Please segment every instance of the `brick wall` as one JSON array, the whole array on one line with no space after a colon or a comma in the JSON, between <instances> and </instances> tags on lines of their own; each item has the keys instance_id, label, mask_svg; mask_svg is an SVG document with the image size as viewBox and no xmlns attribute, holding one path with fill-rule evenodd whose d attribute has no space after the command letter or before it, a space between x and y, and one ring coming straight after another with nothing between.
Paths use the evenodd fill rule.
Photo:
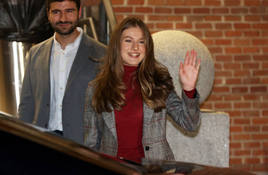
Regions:
<instances>
[{"instance_id":1,"label":"brick wall","mask_svg":"<svg viewBox=\"0 0 268 175\"><path fill-rule=\"evenodd\" d=\"M209 49L215 61L215 81L212 93L205 103L200 107L204 108L228 112L230 116L231 125L230 130L231 134L230 139L230 167L255 171L268 172L268 0L111 0L116 16L119 23L125 16L137 16L143 19L153 33L154 32L169 29L175 29L189 32L204 42Z\"/></svg>"}]
</instances>

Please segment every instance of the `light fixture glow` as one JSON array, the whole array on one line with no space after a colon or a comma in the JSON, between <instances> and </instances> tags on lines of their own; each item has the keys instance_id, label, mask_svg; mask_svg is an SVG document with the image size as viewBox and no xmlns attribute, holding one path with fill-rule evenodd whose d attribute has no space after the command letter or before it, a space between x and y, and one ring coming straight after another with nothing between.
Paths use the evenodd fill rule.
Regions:
<instances>
[{"instance_id":1,"label":"light fixture glow","mask_svg":"<svg viewBox=\"0 0 268 175\"><path fill-rule=\"evenodd\" d=\"M13 81L15 82L12 82L14 87L15 93L16 105L17 110L18 108L18 107L20 99L20 91L19 86L20 82L19 77L19 61L18 44L17 42L12 42L13 59Z\"/></svg>"}]
</instances>

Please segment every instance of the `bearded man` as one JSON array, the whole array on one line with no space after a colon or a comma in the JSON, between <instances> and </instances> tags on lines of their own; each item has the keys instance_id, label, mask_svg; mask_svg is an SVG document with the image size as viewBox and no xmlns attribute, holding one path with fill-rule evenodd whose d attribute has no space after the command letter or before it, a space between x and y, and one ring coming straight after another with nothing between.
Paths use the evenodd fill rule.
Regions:
<instances>
[{"instance_id":1,"label":"bearded man","mask_svg":"<svg viewBox=\"0 0 268 175\"><path fill-rule=\"evenodd\" d=\"M52 132L74 141L83 145L83 118L85 95L85 91L89 82L94 78L98 70L96 59L103 57L106 51L106 46L98 42L86 35L78 25L80 14L80 0L47 0L46 3L48 20L55 32L54 36L32 47L27 56L27 63L21 93L21 99L18 113L21 120L47 129Z\"/></svg>"}]
</instances>

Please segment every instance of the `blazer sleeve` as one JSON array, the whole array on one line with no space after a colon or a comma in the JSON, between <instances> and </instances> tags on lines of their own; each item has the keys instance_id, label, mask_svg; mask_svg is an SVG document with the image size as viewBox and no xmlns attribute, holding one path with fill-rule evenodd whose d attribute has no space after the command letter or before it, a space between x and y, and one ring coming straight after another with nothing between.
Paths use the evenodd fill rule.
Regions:
<instances>
[{"instance_id":1,"label":"blazer sleeve","mask_svg":"<svg viewBox=\"0 0 268 175\"><path fill-rule=\"evenodd\" d=\"M95 150L98 150L99 148L100 143L99 142L100 134L98 129L99 123L97 116L97 114L92 107L92 100L93 90L91 86L89 85L86 91L85 98L85 102L84 119L84 145L85 145Z\"/></svg>"},{"instance_id":2,"label":"blazer sleeve","mask_svg":"<svg viewBox=\"0 0 268 175\"><path fill-rule=\"evenodd\" d=\"M179 98L174 90L169 95L166 101L166 104L167 112L176 123L186 130L191 132L197 130L200 124L200 119L199 96L198 92L196 92L196 97L194 98L188 98L182 89L182 99Z\"/></svg>"},{"instance_id":3,"label":"blazer sleeve","mask_svg":"<svg viewBox=\"0 0 268 175\"><path fill-rule=\"evenodd\" d=\"M26 60L28 60L26 67L23 81L22 86L20 98L20 102L18 111L19 119L20 119L25 122L31 123L33 122L34 114L34 107L35 109L34 102L34 98L32 90L31 81L31 60L32 60L31 55L31 49L29 53L26 57Z\"/></svg>"}]
</instances>

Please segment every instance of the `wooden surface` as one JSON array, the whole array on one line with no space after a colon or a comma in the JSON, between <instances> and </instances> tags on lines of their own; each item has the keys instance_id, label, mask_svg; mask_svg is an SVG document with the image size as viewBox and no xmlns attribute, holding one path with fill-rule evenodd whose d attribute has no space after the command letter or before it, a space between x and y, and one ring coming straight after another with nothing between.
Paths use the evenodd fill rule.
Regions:
<instances>
[{"instance_id":1,"label":"wooden surface","mask_svg":"<svg viewBox=\"0 0 268 175\"><path fill-rule=\"evenodd\" d=\"M1 160L1 165L9 163L13 159L15 163L20 162L20 164L28 164L27 161L31 164L39 161L43 164L50 164L54 158L42 153L40 150L45 151L49 155L51 151L51 156L55 155L55 159L56 158L62 161L58 163L58 167L63 166L74 166L69 164L64 165L64 161L68 162L67 158L71 160L72 163L78 161L77 166L84 165L88 164L89 168L95 167L98 169L103 169L110 173L117 174L122 174L137 175L141 173L130 165L118 162L106 157L99 154L83 146L66 139L57 136L53 134L49 133L44 130L37 129L27 124L22 122L17 119L0 115L0 127L1 143L0 150L3 151L0 158ZM3 154L5 154L10 161L3 160ZM47 165L39 165L41 168ZM36 160L31 160L28 156ZM0 170L0 171L5 167L1 167ZM40 154L40 156L32 154ZM12 162L9 164L13 164Z\"/></svg>"},{"instance_id":2,"label":"wooden surface","mask_svg":"<svg viewBox=\"0 0 268 175\"><path fill-rule=\"evenodd\" d=\"M145 174L143 175L173 174L182 175L180 174L195 175L253 175L252 173L244 171L227 168L212 167L191 163L172 161L143 161L143 165L135 165L117 161L106 156L100 154L86 147L48 132L42 128L36 128L35 126L22 122L15 118L0 113L0 136L1 140L0 149L0 175L9 174L15 175L18 174L25 174L29 175L34 174L42 175L53 174L77 174L81 175L86 174L107 174L111 175L115 174L138 175Z\"/></svg>"}]
</instances>

